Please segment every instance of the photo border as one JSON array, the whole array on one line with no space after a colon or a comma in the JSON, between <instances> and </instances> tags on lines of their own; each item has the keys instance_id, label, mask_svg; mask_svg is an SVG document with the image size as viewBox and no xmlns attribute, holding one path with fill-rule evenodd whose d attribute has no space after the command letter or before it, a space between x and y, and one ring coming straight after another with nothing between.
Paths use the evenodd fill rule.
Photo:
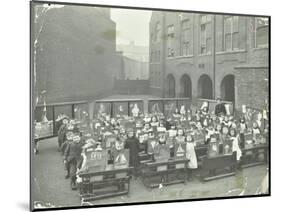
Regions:
<instances>
[{"instance_id":1,"label":"photo border","mask_svg":"<svg viewBox=\"0 0 281 212\"><path fill-rule=\"evenodd\" d=\"M29 199L30 197L29 207L31 211L47 211L58 210L81 209L94 208L120 206L140 205L149 204L171 203L186 202L190 202L210 200L220 200L233 199L252 198L267 197L271 196L271 15L244 14L238 13L214 12L191 10L166 9L162 8L137 7L133 6L110 5L83 3L60 2L54 1L43 1L31 0L29 3L29 16L30 20L29 27L29 48L30 58L29 63L30 75L29 79L30 79L29 87L30 93L30 100L29 104L30 114L30 129L29 156L29 162L30 168L29 175ZM104 204L88 206L71 206L48 208L34 208L32 195L33 157L34 159L33 148L34 131L33 122L33 110L34 112L33 103L33 66L32 49L33 51L32 42L32 7L36 4L52 4L63 5L80 6L99 7L103 7L121 9L151 10L152 11L178 12L197 13L203 14L224 15L232 15L250 17L261 17L268 18L269 23L268 34L269 37L268 44L268 100L269 116L268 114L269 122L269 137L268 160L268 177L269 183L268 194L252 195L237 196L223 197L212 197L204 198L171 200L151 201L140 202L108 204Z\"/></svg>"}]
</instances>

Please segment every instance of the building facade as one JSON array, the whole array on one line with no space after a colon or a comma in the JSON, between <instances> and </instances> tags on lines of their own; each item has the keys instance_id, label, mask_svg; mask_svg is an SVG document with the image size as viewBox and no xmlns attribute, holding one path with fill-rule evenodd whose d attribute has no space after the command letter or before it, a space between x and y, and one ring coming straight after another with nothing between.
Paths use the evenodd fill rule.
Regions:
<instances>
[{"instance_id":1,"label":"building facade","mask_svg":"<svg viewBox=\"0 0 281 212\"><path fill-rule=\"evenodd\" d=\"M147 80L149 76L149 66L148 62L149 58L149 53L148 46L141 46L135 45L133 41L132 41L128 44L117 44L116 48L118 52L119 51L123 53L124 66L125 70L124 71L125 75L125 79L136 80L136 79Z\"/></svg>"},{"instance_id":2,"label":"building facade","mask_svg":"<svg viewBox=\"0 0 281 212\"><path fill-rule=\"evenodd\" d=\"M257 108L263 108L267 104L268 96L269 56L269 23L268 18L264 17L222 15L190 13L168 12L153 11L150 22L150 60L149 64L150 84L151 92L155 95L163 97L195 97L213 99L219 97L225 100L233 101L237 109L241 109L244 104L250 107Z\"/></svg>"},{"instance_id":3,"label":"building facade","mask_svg":"<svg viewBox=\"0 0 281 212\"><path fill-rule=\"evenodd\" d=\"M122 78L122 56L116 50L116 23L110 19L110 8L80 7L66 5L60 8L51 8L45 7L38 3L34 8L32 13L34 22L33 33L34 48L33 55L35 96L39 97L39 104L45 99L46 103L87 100L97 98L113 90L114 78Z\"/></svg>"}]
</instances>

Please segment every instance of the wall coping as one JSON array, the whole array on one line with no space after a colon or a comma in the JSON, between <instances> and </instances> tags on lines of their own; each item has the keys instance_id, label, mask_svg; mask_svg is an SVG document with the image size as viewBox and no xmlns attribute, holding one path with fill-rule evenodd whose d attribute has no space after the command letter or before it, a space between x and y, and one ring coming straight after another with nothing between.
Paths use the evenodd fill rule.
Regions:
<instances>
[{"instance_id":1,"label":"wall coping","mask_svg":"<svg viewBox=\"0 0 281 212\"><path fill-rule=\"evenodd\" d=\"M252 64L248 64L243 66L237 66L233 68L236 69L268 69L269 68L268 65L260 65L260 66Z\"/></svg>"}]
</instances>

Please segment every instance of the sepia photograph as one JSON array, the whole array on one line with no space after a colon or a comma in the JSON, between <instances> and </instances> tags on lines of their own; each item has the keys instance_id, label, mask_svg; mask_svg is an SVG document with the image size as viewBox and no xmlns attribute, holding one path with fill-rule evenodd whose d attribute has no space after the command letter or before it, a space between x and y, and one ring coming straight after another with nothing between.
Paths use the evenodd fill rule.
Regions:
<instances>
[{"instance_id":1,"label":"sepia photograph","mask_svg":"<svg viewBox=\"0 0 281 212\"><path fill-rule=\"evenodd\" d=\"M270 171L270 17L262 14L218 13L203 11L189 11L164 9L55 2L30 1L30 38L31 126L30 157L31 169L30 176L31 210L38 210L129 205L203 200L271 196Z\"/></svg>"}]
</instances>

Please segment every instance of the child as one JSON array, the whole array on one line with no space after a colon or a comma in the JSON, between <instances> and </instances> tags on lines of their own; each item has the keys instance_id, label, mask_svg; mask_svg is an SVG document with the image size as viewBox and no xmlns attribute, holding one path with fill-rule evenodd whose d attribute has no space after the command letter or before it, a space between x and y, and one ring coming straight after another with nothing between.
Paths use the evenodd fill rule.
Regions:
<instances>
[{"instance_id":1,"label":"child","mask_svg":"<svg viewBox=\"0 0 281 212\"><path fill-rule=\"evenodd\" d=\"M202 116L206 116L208 113L208 103L206 102L204 102L201 108L201 114Z\"/></svg>"},{"instance_id":2,"label":"child","mask_svg":"<svg viewBox=\"0 0 281 212\"><path fill-rule=\"evenodd\" d=\"M209 144L210 140L212 135L215 134L215 130L214 130L213 126L209 125L205 130L206 130L205 141L206 144Z\"/></svg>"},{"instance_id":3,"label":"child","mask_svg":"<svg viewBox=\"0 0 281 212\"><path fill-rule=\"evenodd\" d=\"M163 120L161 120L159 124L159 127L157 127L157 131L160 132L166 132L166 128L165 128Z\"/></svg>"},{"instance_id":4,"label":"child","mask_svg":"<svg viewBox=\"0 0 281 212\"><path fill-rule=\"evenodd\" d=\"M152 131L152 130L149 123L145 123L143 131L143 133L148 133Z\"/></svg>"},{"instance_id":5,"label":"child","mask_svg":"<svg viewBox=\"0 0 281 212\"><path fill-rule=\"evenodd\" d=\"M228 117L226 116L225 116L222 122L222 125L227 127L230 128L231 124L231 122L230 122Z\"/></svg>"},{"instance_id":6,"label":"child","mask_svg":"<svg viewBox=\"0 0 281 212\"><path fill-rule=\"evenodd\" d=\"M149 135L149 137L147 145L147 152L151 159L154 160L154 156L153 158L154 155L156 146L159 144L157 140L154 136L154 132L150 132Z\"/></svg>"},{"instance_id":7,"label":"child","mask_svg":"<svg viewBox=\"0 0 281 212\"><path fill-rule=\"evenodd\" d=\"M252 130L253 138L254 142L257 143L257 138L261 133L261 132L260 128L259 128L257 123L255 122L254 121Z\"/></svg>"},{"instance_id":8,"label":"child","mask_svg":"<svg viewBox=\"0 0 281 212\"><path fill-rule=\"evenodd\" d=\"M183 105L181 105L180 110L180 114L183 116L187 115L186 114L185 106Z\"/></svg>"},{"instance_id":9,"label":"child","mask_svg":"<svg viewBox=\"0 0 281 212\"><path fill-rule=\"evenodd\" d=\"M175 139L176 139L176 143L184 143L185 141L185 139L183 129L178 129L177 135Z\"/></svg>"},{"instance_id":10,"label":"child","mask_svg":"<svg viewBox=\"0 0 281 212\"><path fill-rule=\"evenodd\" d=\"M65 118L62 120L62 124L59 129L57 135L58 133L58 146L60 152L61 146L64 143L67 130L69 121L68 118Z\"/></svg>"},{"instance_id":11,"label":"child","mask_svg":"<svg viewBox=\"0 0 281 212\"><path fill-rule=\"evenodd\" d=\"M178 119L179 119L181 115L178 109L179 108L176 108L173 114L173 118Z\"/></svg>"},{"instance_id":12,"label":"child","mask_svg":"<svg viewBox=\"0 0 281 212\"><path fill-rule=\"evenodd\" d=\"M196 118L195 125L198 130L202 130L201 117L198 115L196 115Z\"/></svg>"},{"instance_id":13,"label":"child","mask_svg":"<svg viewBox=\"0 0 281 212\"><path fill-rule=\"evenodd\" d=\"M149 123L151 120L151 119L148 113L145 113L145 116L143 120L145 123Z\"/></svg>"},{"instance_id":14,"label":"child","mask_svg":"<svg viewBox=\"0 0 281 212\"><path fill-rule=\"evenodd\" d=\"M180 158L185 156L185 138L184 133L182 129L178 129L178 132L176 137L175 138L174 152L174 156Z\"/></svg>"},{"instance_id":15,"label":"child","mask_svg":"<svg viewBox=\"0 0 281 212\"><path fill-rule=\"evenodd\" d=\"M158 120L156 116L153 116L152 119L151 124L150 122L151 127L156 128L160 125L159 124Z\"/></svg>"},{"instance_id":16,"label":"child","mask_svg":"<svg viewBox=\"0 0 281 212\"><path fill-rule=\"evenodd\" d=\"M232 152L236 152L236 158L238 162L239 162L242 155L242 154L241 150L239 146L239 142L237 134L235 129L231 128L229 133L230 137L230 138L232 141Z\"/></svg>"},{"instance_id":17,"label":"child","mask_svg":"<svg viewBox=\"0 0 281 212\"><path fill-rule=\"evenodd\" d=\"M206 118L204 118L202 122L202 127L205 129L207 129L209 125L208 119Z\"/></svg>"},{"instance_id":18,"label":"child","mask_svg":"<svg viewBox=\"0 0 281 212\"><path fill-rule=\"evenodd\" d=\"M64 155L64 163L66 164L67 168L67 176L65 177L66 179L70 177L71 180L70 181L71 188L72 190L76 190L77 189L76 182L76 177L77 167L78 163L81 158L82 148L80 141L81 139L79 135L77 134L76 133L73 137L73 141L67 145Z\"/></svg>"},{"instance_id":19,"label":"child","mask_svg":"<svg viewBox=\"0 0 281 212\"><path fill-rule=\"evenodd\" d=\"M215 131L215 135L217 135L218 141L219 154L223 154L223 144L222 131L222 127L219 123L216 127Z\"/></svg>"},{"instance_id":20,"label":"child","mask_svg":"<svg viewBox=\"0 0 281 212\"><path fill-rule=\"evenodd\" d=\"M61 145L61 149L60 150L62 155L64 155L64 152L66 148L67 144L71 142L73 138L74 133L72 131L68 131L66 134L66 139Z\"/></svg>"},{"instance_id":21,"label":"child","mask_svg":"<svg viewBox=\"0 0 281 212\"><path fill-rule=\"evenodd\" d=\"M172 124L171 122L171 128L172 129L168 130L169 137L175 137L177 134L177 132L174 121Z\"/></svg>"},{"instance_id":22,"label":"child","mask_svg":"<svg viewBox=\"0 0 281 212\"><path fill-rule=\"evenodd\" d=\"M187 172L188 176L188 181L191 181L192 179L192 170L198 168L197 159L195 151L195 145L193 137L189 134L186 137L186 157L189 161L188 164L188 168Z\"/></svg>"},{"instance_id":23,"label":"child","mask_svg":"<svg viewBox=\"0 0 281 212\"><path fill-rule=\"evenodd\" d=\"M245 148L245 132L247 131L248 127L246 123L245 117L240 117L238 126L240 133L240 146L241 148Z\"/></svg>"},{"instance_id":24,"label":"child","mask_svg":"<svg viewBox=\"0 0 281 212\"><path fill-rule=\"evenodd\" d=\"M228 154L230 149L231 148L227 145L226 144L227 141L229 137L229 128L225 126L222 127L222 132L221 136L220 140L221 138L221 142L223 146L223 151L222 149L223 153L222 151L223 154Z\"/></svg>"}]
</instances>

